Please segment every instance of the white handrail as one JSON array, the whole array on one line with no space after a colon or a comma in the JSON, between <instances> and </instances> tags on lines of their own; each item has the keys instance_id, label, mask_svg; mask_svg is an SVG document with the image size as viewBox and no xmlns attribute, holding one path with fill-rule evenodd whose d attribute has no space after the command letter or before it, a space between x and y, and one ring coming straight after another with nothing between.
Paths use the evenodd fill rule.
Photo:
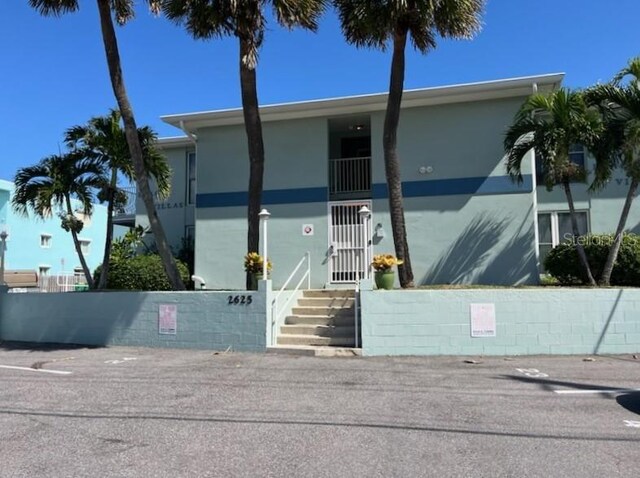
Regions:
<instances>
[{"instance_id":1,"label":"white handrail","mask_svg":"<svg viewBox=\"0 0 640 478\"><path fill-rule=\"evenodd\" d=\"M297 292L306 278L307 284L307 289L310 289L311 283L310 279L311 275L310 252L307 251L296 266L287 279L284 284L275 296L272 302L272 309L271 332L272 345L275 345L275 329L279 321L282 311L286 309L296 295ZM282 307L278 307L278 300L283 291L284 291L305 261L307 262L307 269L296 285L292 293Z\"/></svg>"}]
</instances>

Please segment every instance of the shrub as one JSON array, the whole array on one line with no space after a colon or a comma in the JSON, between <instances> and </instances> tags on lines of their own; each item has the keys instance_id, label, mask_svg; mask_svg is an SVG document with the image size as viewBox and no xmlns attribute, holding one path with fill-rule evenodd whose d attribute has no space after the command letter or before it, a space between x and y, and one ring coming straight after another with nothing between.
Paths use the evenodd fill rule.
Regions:
<instances>
[{"instance_id":1,"label":"shrub","mask_svg":"<svg viewBox=\"0 0 640 478\"><path fill-rule=\"evenodd\" d=\"M576 245L573 241L557 245L547 256L544 265L548 273L563 285L576 285L588 283L577 253ZM611 279L611 285L629 286L640 286L640 236L633 234L625 234L620 249L613 271ZM581 236L580 240L584 247L591 270L597 281L602 271L610 248L613 241L613 235L592 235Z\"/></svg>"},{"instance_id":2,"label":"shrub","mask_svg":"<svg viewBox=\"0 0 640 478\"><path fill-rule=\"evenodd\" d=\"M147 254L132 257L111 262L107 282L107 288L117 290L160 291L170 291L172 288L164 270L160 256L156 254ZM190 275L187 267L182 261L176 261L179 273L185 285L189 285ZM99 278L101 268L99 266L94 275Z\"/></svg>"}]
</instances>

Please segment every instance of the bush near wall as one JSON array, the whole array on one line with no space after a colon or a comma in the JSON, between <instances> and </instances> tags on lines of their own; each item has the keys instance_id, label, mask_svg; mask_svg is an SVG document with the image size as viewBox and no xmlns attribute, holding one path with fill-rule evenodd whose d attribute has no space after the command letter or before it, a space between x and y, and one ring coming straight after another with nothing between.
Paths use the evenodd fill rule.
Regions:
<instances>
[{"instance_id":1,"label":"bush near wall","mask_svg":"<svg viewBox=\"0 0 640 478\"><path fill-rule=\"evenodd\" d=\"M107 284L107 289L118 290L161 291L169 291L173 289L166 276L159 254L146 254L132 257L111 262ZM190 276L187 266L183 262L176 260L180 275L185 285L189 286ZM99 267L94 274L97 279L100 275L101 267Z\"/></svg>"},{"instance_id":2,"label":"bush near wall","mask_svg":"<svg viewBox=\"0 0 640 478\"><path fill-rule=\"evenodd\" d=\"M569 242L558 245L547 255L544 265L548 273L563 285L579 285L588 283L586 276L580 263L575 242ZM621 246L613 271L611 279L611 285L626 286L640 286L640 236L633 234L625 234ZM614 238L613 234L605 235L589 234L579 239L583 246L593 273L597 280L601 273Z\"/></svg>"}]
</instances>

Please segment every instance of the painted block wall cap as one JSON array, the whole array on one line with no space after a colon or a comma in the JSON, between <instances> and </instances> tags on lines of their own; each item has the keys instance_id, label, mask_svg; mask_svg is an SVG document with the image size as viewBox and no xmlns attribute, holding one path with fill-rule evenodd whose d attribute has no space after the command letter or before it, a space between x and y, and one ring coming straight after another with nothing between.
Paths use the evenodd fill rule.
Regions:
<instances>
[{"instance_id":1,"label":"painted block wall cap","mask_svg":"<svg viewBox=\"0 0 640 478\"><path fill-rule=\"evenodd\" d=\"M513 97L528 96L536 83L539 91L554 90L560 87L565 73L547 74L462 84L406 90L403 96L403 108ZM262 122L318 117L330 115L383 111L386 107L388 92L362 95L268 105L260 108ZM163 121L176 127L192 131L205 127L229 125L238 125L243 123L243 114L240 108L227 109L160 116Z\"/></svg>"}]
</instances>

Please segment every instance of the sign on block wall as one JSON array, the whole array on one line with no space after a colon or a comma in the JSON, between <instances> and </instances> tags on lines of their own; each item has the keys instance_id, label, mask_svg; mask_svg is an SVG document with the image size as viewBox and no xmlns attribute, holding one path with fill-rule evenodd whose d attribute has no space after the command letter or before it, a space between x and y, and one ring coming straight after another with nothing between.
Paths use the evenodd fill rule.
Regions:
<instances>
[{"instance_id":1,"label":"sign on block wall","mask_svg":"<svg viewBox=\"0 0 640 478\"><path fill-rule=\"evenodd\" d=\"M176 335L177 331L177 304L159 304L159 334L170 335Z\"/></svg>"},{"instance_id":2,"label":"sign on block wall","mask_svg":"<svg viewBox=\"0 0 640 478\"><path fill-rule=\"evenodd\" d=\"M471 336L474 337L496 337L496 327L495 304L491 303L477 303L475 304L470 304Z\"/></svg>"}]
</instances>

